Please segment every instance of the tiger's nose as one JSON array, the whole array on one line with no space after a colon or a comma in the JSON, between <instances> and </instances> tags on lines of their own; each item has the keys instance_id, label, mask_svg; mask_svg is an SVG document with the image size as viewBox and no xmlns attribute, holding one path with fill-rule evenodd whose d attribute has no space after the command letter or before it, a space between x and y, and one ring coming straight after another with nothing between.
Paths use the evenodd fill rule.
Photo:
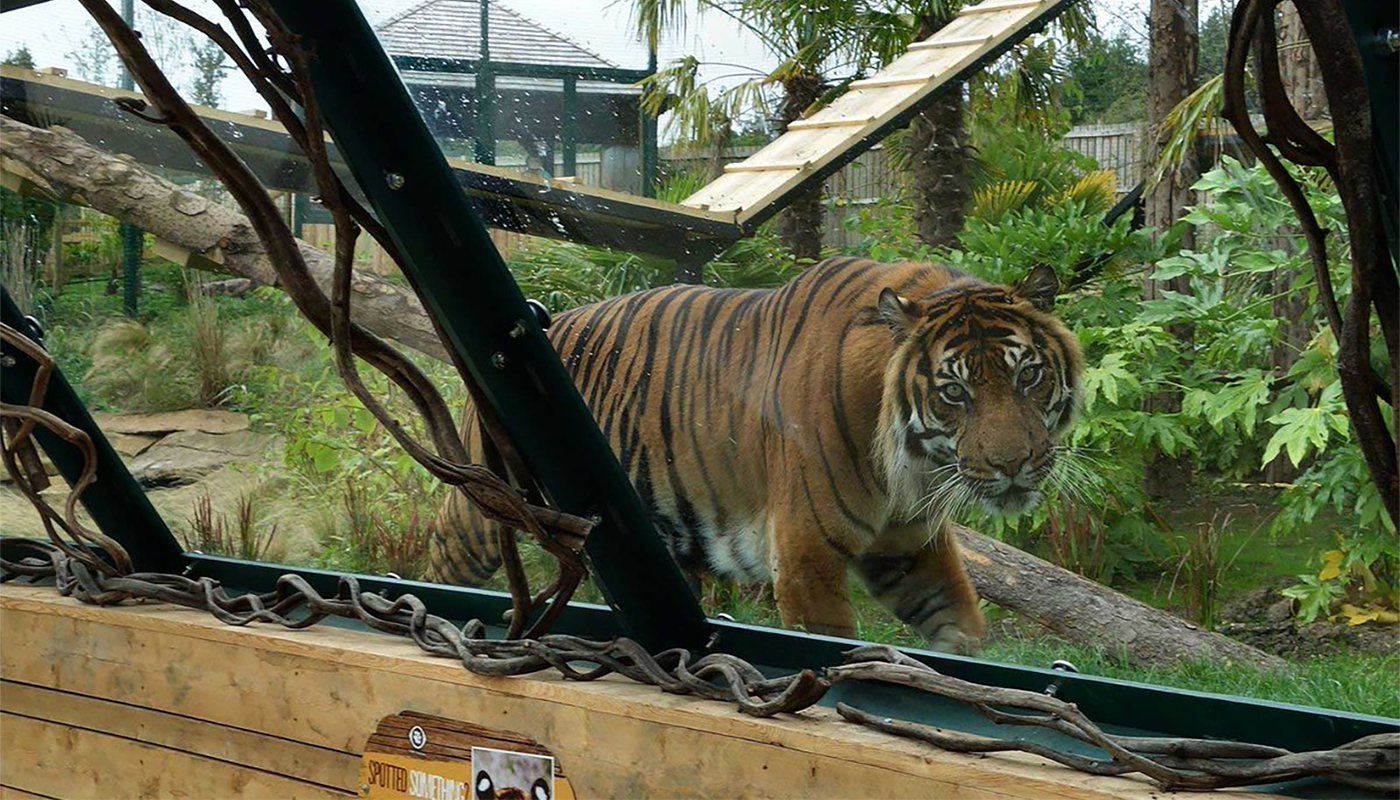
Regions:
<instances>
[{"instance_id":1,"label":"tiger's nose","mask_svg":"<svg viewBox=\"0 0 1400 800\"><path fill-rule=\"evenodd\" d=\"M988 466L1008 479L1013 479L1019 475L1031 458L1031 453L1027 451L1022 453L988 454L987 459Z\"/></svg>"}]
</instances>

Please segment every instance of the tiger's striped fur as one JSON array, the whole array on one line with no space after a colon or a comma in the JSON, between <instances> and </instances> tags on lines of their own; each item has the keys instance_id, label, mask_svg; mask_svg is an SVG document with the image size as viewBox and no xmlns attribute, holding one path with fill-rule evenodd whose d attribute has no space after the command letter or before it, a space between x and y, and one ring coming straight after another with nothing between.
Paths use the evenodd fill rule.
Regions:
<instances>
[{"instance_id":1,"label":"tiger's striped fur","mask_svg":"<svg viewBox=\"0 0 1400 800\"><path fill-rule=\"evenodd\" d=\"M1037 487L1053 464L1052 437L1068 425L1076 407L1082 361L1075 338L1047 312L1056 289L1052 272L1041 271L1014 287L993 286L940 266L832 259L813 267L781 289L759 290L675 286L627 295L560 314L548 334L681 567L745 582L772 581L783 624L836 635L853 634L846 570L851 566L880 601L940 649L969 652L980 642L982 619L947 525L954 505L975 498L992 510L1019 511L1038 501ZM493 531L474 508L455 495L439 517L431 545L433 578L444 583L480 583L500 566ZM464 422L470 453L481 453L478 429L470 409Z\"/></svg>"}]
</instances>

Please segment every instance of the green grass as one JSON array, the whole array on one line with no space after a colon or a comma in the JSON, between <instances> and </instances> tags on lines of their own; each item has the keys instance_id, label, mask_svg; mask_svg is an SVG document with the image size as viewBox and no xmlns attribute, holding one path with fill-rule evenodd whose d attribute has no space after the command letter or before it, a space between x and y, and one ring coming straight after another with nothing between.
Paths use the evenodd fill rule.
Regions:
<instances>
[{"instance_id":1,"label":"green grass","mask_svg":"<svg viewBox=\"0 0 1400 800\"><path fill-rule=\"evenodd\" d=\"M1012 636L998 638L988 644L979 657L993 662L1045 668L1060 658L1072 662L1083 674L1191 690L1396 718L1400 718L1400 656L1343 652L1291 660L1285 670L1263 670L1245 665L1223 665L1205 662L1146 668L1130 666L1114 654L1047 635L1038 637ZM781 625L770 594L755 589L707 582L704 605L708 614L728 613L741 623L776 627ZM914 630L895 619L856 582L851 585L858 640L923 649L927 644ZM992 609L988 617L1004 617L1008 614Z\"/></svg>"},{"instance_id":2,"label":"green grass","mask_svg":"<svg viewBox=\"0 0 1400 800\"><path fill-rule=\"evenodd\" d=\"M1400 656L1341 652L1293 660L1282 670L1260 669L1248 666L1200 662L1150 668L1130 667L1100 650L1064 642L1051 637L1002 639L989 645L980 656L991 661L1047 668L1055 659L1069 660L1084 674L1211 693L1223 694L1400 719Z\"/></svg>"},{"instance_id":3,"label":"green grass","mask_svg":"<svg viewBox=\"0 0 1400 800\"><path fill-rule=\"evenodd\" d=\"M1272 501L1272 490L1259 490L1254 492L1209 498L1207 502L1161 509L1161 515L1179 537L1189 536L1199 525L1210 525L1215 518L1224 527L1219 546L1221 569L1218 592L1224 603L1255 589L1273 579L1292 576L1305 570L1322 545L1311 530L1292 530L1276 536L1270 533L1269 526L1278 512ZM1185 613L1185 574L1177 571L1174 557L1168 556L1154 577L1123 584L1116 587L1144 602L1178 613Z\"/></svg>"}]
</instances>

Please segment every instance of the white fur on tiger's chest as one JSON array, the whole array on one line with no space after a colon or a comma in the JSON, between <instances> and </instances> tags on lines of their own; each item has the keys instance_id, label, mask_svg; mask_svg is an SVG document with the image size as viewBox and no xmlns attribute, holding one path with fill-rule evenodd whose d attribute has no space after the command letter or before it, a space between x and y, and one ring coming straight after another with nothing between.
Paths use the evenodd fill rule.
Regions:
<instances>
[{"instance_id":1,"label":"white fur on tiger's chest","mask_svg":"<svg viewBox=\"0 0 1400 800\"><path fill-rule=\"evenodd\" d=\"M704 534L706 553L711 569L715 575L742 583L766 583L772 581L768 527L765 515L759 515L750 522L727 526L724 531L707 530Z\"/></svg>"}]
</instances>

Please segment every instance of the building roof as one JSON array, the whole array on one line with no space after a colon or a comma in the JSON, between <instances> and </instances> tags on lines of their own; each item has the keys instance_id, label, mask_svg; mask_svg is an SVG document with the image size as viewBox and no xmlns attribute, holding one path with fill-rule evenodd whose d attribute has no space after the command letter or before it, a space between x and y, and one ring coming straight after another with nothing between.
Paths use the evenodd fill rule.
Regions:
<instances>
[{"instance_id":1,"label":"building roof","mask_svg":"<svg viewBox=\"0 0 1400 800\"><path fill-rule=\"evenodd\" d=\"M480 0L427 0L389 18L375 28L388 55L475 60L480 57ZM492 61L519 63L595 67L612 67L616 65L567 38L525 18L496 0L488 2L489 55Z\"/></svg>"}]
</instances>

